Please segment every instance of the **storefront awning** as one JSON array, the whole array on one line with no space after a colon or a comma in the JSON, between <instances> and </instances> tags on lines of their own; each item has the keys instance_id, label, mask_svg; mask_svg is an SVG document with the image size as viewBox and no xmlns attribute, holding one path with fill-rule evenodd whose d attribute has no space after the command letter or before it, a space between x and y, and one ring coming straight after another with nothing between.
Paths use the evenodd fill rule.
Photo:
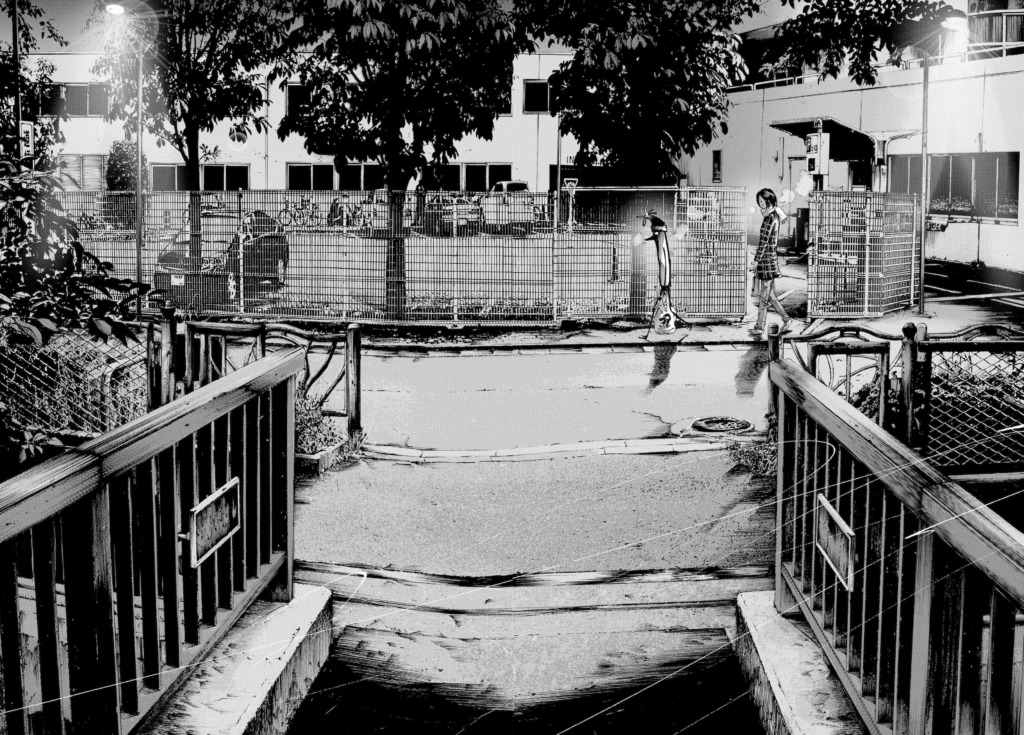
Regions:
<instances>
[{"instance_id":1,"label":"storefront awning","mask_svg":"<svg viewBox=\"0 0 1024 735\"><path fill-rule=\"evenodd\" d=\"M820 116L784 121L771 122L769 127L803 138L817 131L816 123L819 119L822 124L821 132L830 134L830 159L837 161L872 161L876 154L875 139L872 135L853 128L829 116Z\"/></svg>"}]
</instances>

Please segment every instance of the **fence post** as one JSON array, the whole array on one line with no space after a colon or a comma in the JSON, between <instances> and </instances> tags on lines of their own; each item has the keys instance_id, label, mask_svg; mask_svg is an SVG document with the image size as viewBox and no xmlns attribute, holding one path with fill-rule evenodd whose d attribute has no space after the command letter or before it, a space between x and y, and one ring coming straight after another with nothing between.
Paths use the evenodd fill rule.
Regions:
<instances>
[{"instance_id":1,"label":"fence post","mask_svg":"<svg viewBox=\"0 0 1024 735\"><path fill-rule=\"evenodd\" d=\"M347 362L346 375L346 410L348 435L351 439L362 430L361 419L361 336L359 324L349 324L347 332L346 358Z\"/></svg>"},{"instance_id":2,"label":"fence post","mask_svg":"<svg viewBox=\"0 0 1024 735\"><path fill-rule=\"evenodd\" d=\"M767 340L769 361L774 362L780 360L782 356L782 335L780 325L774 323L768 326ZM777 387L773 383L769 382L770 396L769 412L771 416L778 417L779 397L779 392Z\"/></svg>"},{"instance_id":3,"label":"fence post","mask_svg":"<svg viewBox=\"0 0 1024 735\"><path fill-rule=\"evenodd\" d=\"M241 314L245 314L245 247L246 241L245 234L243 230L243 212L242 208L243 192L239 188L237 196L238 207L237 208L237 222L238 256L238 288L239 310Z\"/></svg>"},{"instance_id":4,"label":"fence post","mask_svg":"<svg viewBox=\"0 0 1024 735\"><path fill-rule=\"evenodd\" d=\"M156 403L152 408L158 407L174 400L174 388L175 382L174 359L176 333L175 310L173 306L168 305L160 309L162 315L160 345L160 388Z\"/></svg>"},{"instance_id":5,"label":"fence post","mask_svg":"<svg viewBox=\"0 0 1024 735\"><path fill-rule=\"evenodd\" d=\"M918 348L916 342L917 327L912 323L907 322L901 330L904 336L901 349L903 372L901 380L901 391L902 411L904 420L903 433L903 439L908 446L913 446L914 398L915 367L918 356Z\"/></svg>"}]
</instances>

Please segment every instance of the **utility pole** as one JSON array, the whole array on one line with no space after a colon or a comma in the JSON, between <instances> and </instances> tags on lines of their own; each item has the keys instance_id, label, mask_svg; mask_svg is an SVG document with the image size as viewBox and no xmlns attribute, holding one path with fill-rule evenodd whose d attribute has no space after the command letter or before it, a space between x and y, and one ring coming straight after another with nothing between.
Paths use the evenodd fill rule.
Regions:
<instances>
[{"instance_id":1,"label":"utility pole","mask_svg":"<svg viewBox=\"0 0 1024 735\"><path fill-rule=\"evenodd\" d=\"M20 83L20 59L19 24L17 0L9 0L12 25L12 49L15 93L14 97L15 121L16 157L19 162L22 157L23 147L21 138L22 118L22 99Z\"/></svg>"},{"instance_id":2,"label":"utility pole","mask_svg":"<svg viewBox=\"0 0 1024 735\"><path fill-rule=\"evenodd\" d=\"M930 182L927 147L928 129L929 83L929 69L931 57L928 51L923 50L923 96L922 129L921 204L920 220L921 248L919 259L919 268L920 272L919 281L918 311L920 315L925 315L925 296L924 291L926 256L925 248L927 233L928 212L930 203L930 195L929 188Z\"/></svg>"}]
</instances>

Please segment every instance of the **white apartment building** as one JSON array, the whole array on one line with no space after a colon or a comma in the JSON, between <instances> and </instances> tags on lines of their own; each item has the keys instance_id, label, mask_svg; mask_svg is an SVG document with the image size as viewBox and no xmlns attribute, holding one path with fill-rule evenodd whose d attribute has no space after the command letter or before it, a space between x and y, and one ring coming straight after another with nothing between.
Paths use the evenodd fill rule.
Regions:
<instances>
[{"instance_id":1,"label":"white apartment building","mask_svg":"<svg viewBox=\"0 0 1024 735\"><path fill-rule=\"evenodd\" d=\"M496 120L492 140L468 137L458 144L458 158L435 172L442 189L480 191L501 180L525 180L534 191L547 191L554 183L558 146L556 120L550 113L547 79L567 57L564 52L547 52L543 50L516 58L510 108ZM379 167L373 163L352 162L339 174L331 157L307 153L302 137L294 135L280 141L277 126L291 104L302 103L304 89L295 82L282 87L268 84L265 91L270 129L262 133L250 133L244 141L232 134L232 121L225 121L200 139L203 145L220 150L215 160L203 163L202 183L208 190L263 189L326 189L367 190L381 188L383 182ZM113 142L124 138L123 122L106 122L108 87L92 71L97 54L59 53L37 54L54 64L53 83L64 87L67 121L60 123L66 140L60 152L66 188L99 189L105 188L105 162ZM175 190L183 184L183 163L178 153L168 145L159 146L153 135L144 136L144 147L154 190ZM570 135L562 139L563 175L572 175L571 165L578 146Z\"/></svg>"},{"instance_id":2,"label":"white apartment building","mask_svg":"<svg viewBox=\"0 0 1024 735\"><path fill-rule=\"evenodd\" d=\"M929 220L925 249L928 257L967 263L979 261L993 267L1024 272L1024 237L1019 223L1021 150L1024 146L1024 47L1012 45L1024 43L1024 2L1018 0L950 3L968 13L970 53L937 59L930 68L927 148L931 167ZM738 86L730 93L729 132L682 163L692 185L745 186L752 206L757 189L794 190L807 167L804 136L815 131L815 120L822 120L822 131L831 134L831 157L824 186L830 189L866 189L920 194L923 93L923 72L918 63L880 67L877 85L862 87L845 78L819 82L814 76L772 80ZM770 38L774 18L763 16L747 30L754 39ZM799 195L786 209L794 215L808 203ZM797 218L793 216L785 222L789 235L796 236ZM757 216L748 218L751 238L756 237Z\"/></svg>"}]
</instances>

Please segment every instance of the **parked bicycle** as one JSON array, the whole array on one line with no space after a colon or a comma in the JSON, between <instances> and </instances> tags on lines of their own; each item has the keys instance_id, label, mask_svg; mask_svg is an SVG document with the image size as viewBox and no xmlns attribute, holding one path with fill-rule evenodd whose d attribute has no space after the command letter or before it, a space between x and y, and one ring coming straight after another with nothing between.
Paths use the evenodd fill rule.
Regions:
<instances>
[{"instance_id":1,"label":"parked bicycle","mask_svg":"<svg viewBox=\"0 0 1024 735\"><path fill-rule=\"evenodd\" d=\"M352 205L349 194L342 194L333 199L327 218L328 226L335 227L359 229L368 226L369 220L359 204Z\"/></svg>"},{"instance_id":2,"label":"parked bicycle","mask_svg":"<svg viewBox=\"0 0 1024 735\"><path fill-rule=\"evenodd\" d=\"M317 227L321 222L322 217L317 204L310 198L302 197L299 204L295 204L290 200L286 200L285 206L277 215L277 220L282 226L287 227L293 224L300 227Z\"/></svg>"},{"instance_id":3,"label":"parked bicycle","mask_svg":"<svg viewBox=\"0 0 1024 735\"><path fill-rule=\"evenodd\" d=\"M79 225L81 230L111 229L111 226L102 218L90 212L82 212L78 220Z\"/></svg>"}]
</instances>

